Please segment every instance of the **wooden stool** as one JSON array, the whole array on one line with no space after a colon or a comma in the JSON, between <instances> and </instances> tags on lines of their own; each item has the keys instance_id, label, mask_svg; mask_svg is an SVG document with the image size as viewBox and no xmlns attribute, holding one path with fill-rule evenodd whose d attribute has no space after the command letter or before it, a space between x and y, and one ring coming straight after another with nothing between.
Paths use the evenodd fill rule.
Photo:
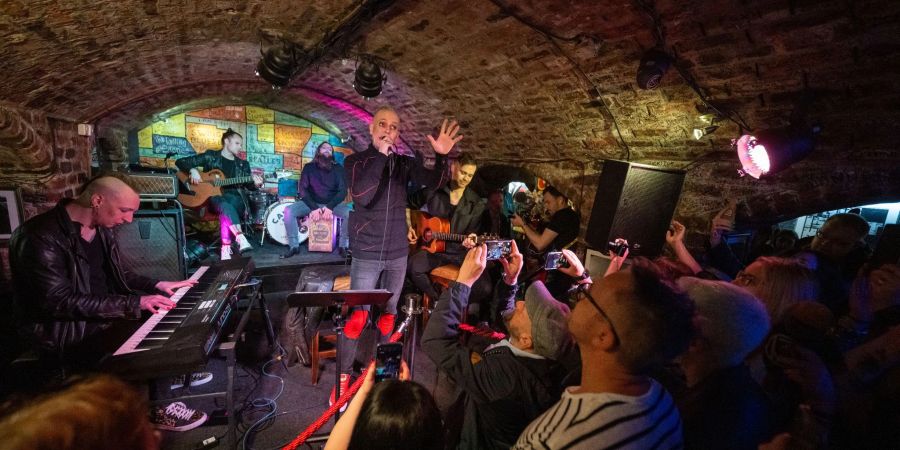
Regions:
<instances>
[{"instance_id":1,"label":"wooden stool","mask_svg":"<svg viewBox=\"0 0 900 450\"><path fill-rule=\"evenodd\" d=\"M457 279L459 272L459 266L451 264L447 264L438 267L434 269L429 273L429 277L433 284L439 285L442 289L447 289L451 281L455 281ZM430 317L430 311L438 299L431 299L427 294L423 294L423 301L422 324L423 330Z\"/></svg>"},{"instance_id":2,"label":"wooden stool","mask_svg":"<svg viewBox=\"0 0 900 450\"><path fill-rule=\"evenodd\" d=\"M336 340L337 336L334 334L330 334L322 335L322 331L317 331L313 339L310 352L311 358L311 376L313 385L317 385L319 372L319 362L320 358L336 358ZM320 349L320 343L327 343L331 345L328 348Z\"/></svg>"},{"instance_id":3,"label":"wooden stool","mask_svg":"<svg viewBox=\"0 0 900 450\"><path fill-rule=\"evenodd\" d=\"M312 384L316 385L318 381L320 362L320 358L336 358L336 335L326 331L324 332L330 334L323 334L323 330L318 330L312 339L310 351L311 371ZM345 290L350 290L350 275L344 275L334 279L332 291ZM328 348L322 349L322 343L331 344Z\"/></svg>"}]
</instances>

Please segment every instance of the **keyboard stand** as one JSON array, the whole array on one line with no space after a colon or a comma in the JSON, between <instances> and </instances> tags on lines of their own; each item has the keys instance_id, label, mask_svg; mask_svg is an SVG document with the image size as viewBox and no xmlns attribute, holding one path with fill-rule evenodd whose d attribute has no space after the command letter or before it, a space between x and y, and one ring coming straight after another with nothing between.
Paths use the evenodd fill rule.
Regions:
<instances>
[{"instance_id":1,"label":"keyboard stand","mask_svg":"<svg viewBox=\"0 0 900 450\"><path fill-rule=\"evenodd\" d=\"M252 311L257 308L261 310L268 342L271 351L275 343L274 331L267 305L261 291L261 279L253 278L246 283L235 286L236 290L243 288L252 288L251 292L247 299L246 307L233 333L227 341L220 342L217 348L218 356L224 356L226 365L226 386L224 391L220 391L201 394L190 394L164 399L152 400L158 398L157 381L149 383L150 391L151 405L167 404L171 402L211 398L225 398L225 406L224 417L210 413L206 425L212 425L221 424L223 418L227 418L226 440L231 448L237 448L237 427L234 404L234 389L236 358L236 341L241 338ZM190 373L185 375L185 383L189 385ZM241 299L237 299L239 304Z\"/></svg>"}]
</instances>

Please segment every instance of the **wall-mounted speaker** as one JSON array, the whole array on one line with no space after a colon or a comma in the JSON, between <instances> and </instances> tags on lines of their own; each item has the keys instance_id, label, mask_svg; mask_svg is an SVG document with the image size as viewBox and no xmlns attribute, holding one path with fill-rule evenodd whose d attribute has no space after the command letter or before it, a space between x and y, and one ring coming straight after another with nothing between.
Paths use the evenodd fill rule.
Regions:
<instances>
[{"instance_id":1,"label":"wall-mounted speaker","mask_svg":"<svg viewBox=\"0 0 900 450\"><path fill-rule=\"evenodd\" d=\"M186 279L186 270L184 252L185 239L183 215L181 209L140 209L134 213L133 221L129 224L124 224L115 228L122 260L131 270L148 277L168 281Z\"/></svg>"},{"instance_id":2,"label":"wall-mounted speaker","mask_svg":"<svg viewBox=\"0 0 900 450\"><path fill-rule=\"evenodd\" d=\"M646 165L613 160L605 160L598 184L597 190L585 239L589 247L605 253L609 241L624 237L630 244L630 256L656 257L661 253L667 231L680 198L685 174L683 170L669 169Z\"/></svg>"}]
</instances>

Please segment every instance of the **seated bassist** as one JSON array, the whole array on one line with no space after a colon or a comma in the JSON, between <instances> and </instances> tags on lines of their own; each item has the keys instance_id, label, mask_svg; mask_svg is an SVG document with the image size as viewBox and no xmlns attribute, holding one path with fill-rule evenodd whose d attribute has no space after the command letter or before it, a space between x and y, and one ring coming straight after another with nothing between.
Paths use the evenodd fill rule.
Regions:
<instances>
[{"instance_id":1,"label":"seated bassist","mask_svg":"<svg viewBox=\"0 0 900 450\"><path fill-rule=\"evenodd\" d=\"M413 194L410 200L411 206L421 206L432 216L450 221L450 233L471 237L460 242L448 241L443 243L444 251L435 251L433 244L431 249L418 248L409 258L407 270L410 279L417 289L435 300L439 297L429 278L429 273L437 267L448 264L460 265L464 260L467 250L475 246L475 234L490 230L490 221L487 215L485 201L468 186L475 174L477 166L474 160L467 154L461 154L459 158L450 164L451 180L449 184L435 191L422 190ZM471 303L480 302L486 303L479 315L483 318L487 318L489 314L486 304L490 297L493 285L486 270L479 280L472 286Z\"/></svg>"},{"instance_id":2,"label":"seated bassist","mask_svg":"<svg viewBox=\"0 0 900 450\"><path fill-rule=\"evenodd\" d=\"M263 183L262 177L251 175L250 164L237 156L242 149L242 136L229 128L222 136L222 151L208 150L201 154L178 159L176 165L180 171L190 174L190 184L197 185L203 181L198 167L202 167L205 172L220 170L226 179L247 178L248 181L241 184L227 184L221 188L222 195L209 197L207 205L211 212L218 215L220 223L221 249L220 260L230 260L232 255L231 243L233 235L238 245L240 254L252 250L252 246L243 234L241 227L241 219L245 211L245 203L241 192L242 188L257 190Z\"/></svg>"}]
</instances>

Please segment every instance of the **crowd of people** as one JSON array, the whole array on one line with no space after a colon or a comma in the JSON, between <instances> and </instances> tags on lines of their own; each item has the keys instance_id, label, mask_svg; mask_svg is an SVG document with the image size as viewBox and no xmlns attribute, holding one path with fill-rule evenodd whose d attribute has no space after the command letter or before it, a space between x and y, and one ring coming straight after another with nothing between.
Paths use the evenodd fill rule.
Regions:
<instances>
[{"instance_id":1,"label":"crowd of people","mask_svg":"<svg viewBox=\"0 0 900 450\"><path fill-rule=\"evenodd\" d=\"M684 241L689 230L674 220L665 237L667 254L653 260L611 252L607 273L590 275L574 251L582 219L563 193L550 185L541 193L548 223L540 229L518 212L504 214L502 193L480 198L469 185L479 167L469 155L448 157L461 138L458 124L445 122L429 140L437 161L428 167L419 153L412 157L397 152L401 117L387 106L374 113L369 147L346 158L343 167L335 166L330 147L319 147L304 197L292 214L345 215L344 191L354 203L343 226L341 248L351 256L351 289L385 288L393 294L385 307L352 309L344 331L341 392L349 386L362 330L374 328L381 343L394 331L399 296L407 279L412 287L437 301L421 338L421 348L437 368L455 401L439 402L403 369L400 379L375 383L372 369L333 432L326 448L521 449L548 448L890 448L897 442L900 419L900 267L896 262L877 265L867 260L869 224L858 214L835 214L807 242L786 231L773 232L742 261L725 239L735 228L733 209L727 208L712 218L705 252L695 255ZM129 220L137 206L137 193L119 178L103 176L89 183L80 195L25 223L12 238L12 267L18 293L14 313L33 350L67 370L79 368L108 324L173 306L165 295L192 282L151 280L123 269L109 229ZM442 254L408 248L421 243L406 216L408 206L447 220L461 242L448 242ZM535 252L559 250L566 264L541 276L526 272L526 246ZM241 229L232 226L240 205L226 196L215 204L224 223L222 241L244 247ZM223 136L223 151L203 162L237 173L244 165L232 157L241 135ZM479 234L508 236L514 226L521 234L495 262ZM458 265L458 276L444 289L436 289L427 274L444 263ZM141 422L133 436L134 448L154 448L160 440ZM43 401L0 422L0 437L41 407ZM493 341L461 331L467 321L506 335ZM197 412L182 404L158 414L197 423ZM66 398L102 391L94 383L65 392ZM196 160L178 164L195 179ZM284 258L295 256L297 244L292 240ZM122 411L117 419L130 421L133 412ZM106 391L121 387L105 378Z\"/></svg>"}]
</instances>

